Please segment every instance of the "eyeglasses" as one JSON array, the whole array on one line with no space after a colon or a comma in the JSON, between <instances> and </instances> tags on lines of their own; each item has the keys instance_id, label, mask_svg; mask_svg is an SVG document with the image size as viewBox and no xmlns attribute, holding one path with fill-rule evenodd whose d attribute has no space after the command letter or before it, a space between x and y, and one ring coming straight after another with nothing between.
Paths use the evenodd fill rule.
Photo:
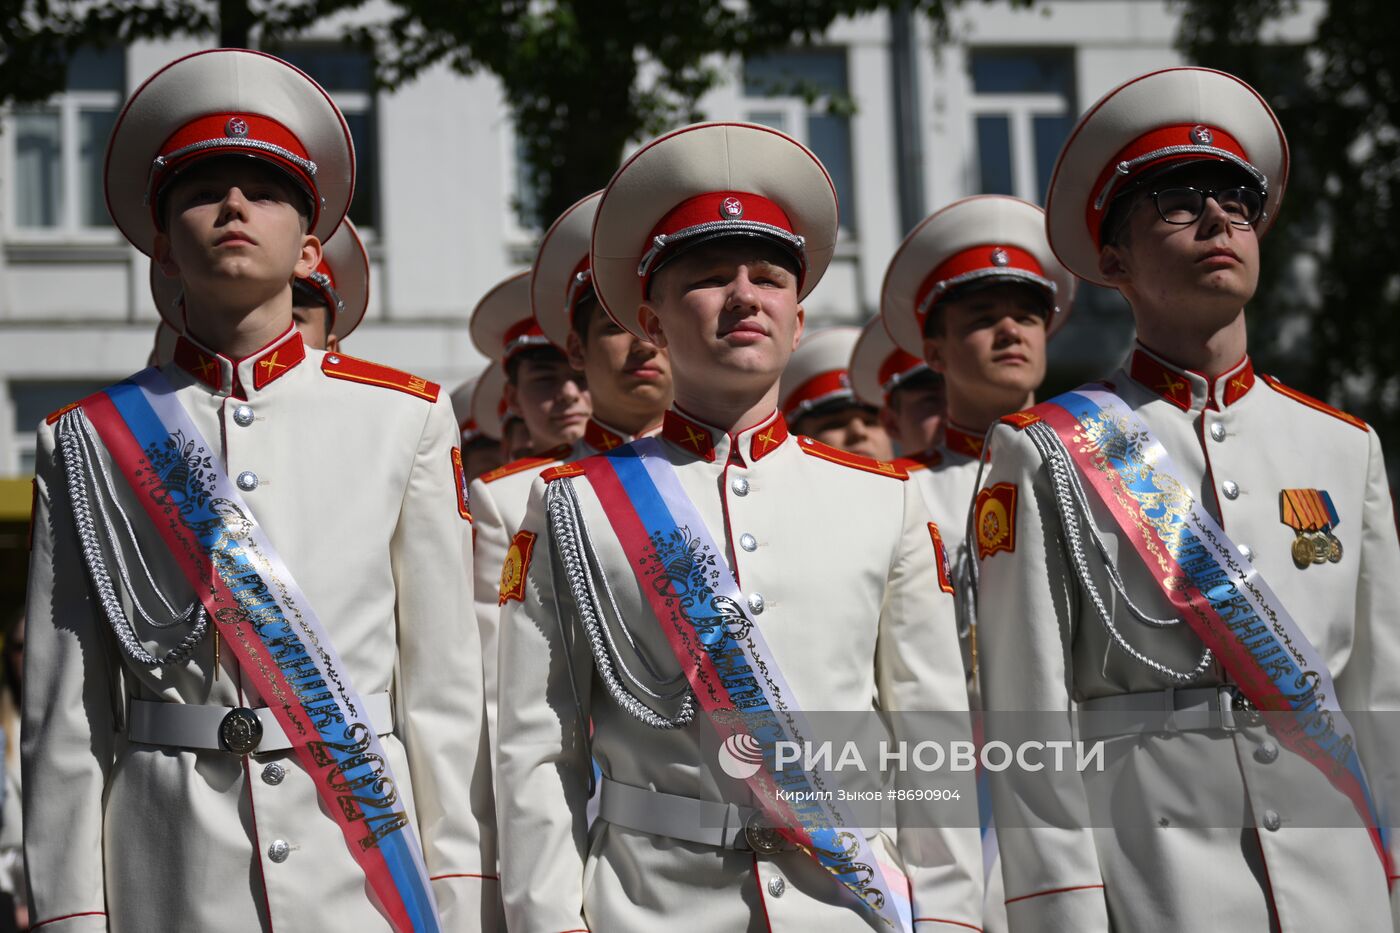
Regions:
<instances>
[{"instance_id":1,"label":"eyeglasses","mask_svg":"<svg viewBox=\"0 0 1400 933\"><path fill-rule=\"evenodd\" d=\"M1246 187L1236 187L1214 190L1203 190L1191 187L1172 187L1153 192L1151 197L1161 218L1168 223L1176 225L1187 225L1195 222L1202 216L1207 199L1214 199L1233 225L1237 227L1249 227L1258 221L1262 215L1264 203L1263 195L1255 189Z\"/></svg>"}]
</instances>

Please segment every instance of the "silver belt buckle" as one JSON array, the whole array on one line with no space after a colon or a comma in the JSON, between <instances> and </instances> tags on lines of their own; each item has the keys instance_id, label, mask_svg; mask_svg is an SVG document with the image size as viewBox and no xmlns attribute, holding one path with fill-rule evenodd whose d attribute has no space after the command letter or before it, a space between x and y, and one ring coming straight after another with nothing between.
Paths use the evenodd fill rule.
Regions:
<instances>
[{"instance_id":1,"label":"silver belt buckle","mask_svg":"<svg viewBox=\"0 0 1400 933\"><path fill-rule=\"evenodd\" d=\"M762 812L756 810L746 819L744 827L744 837L750 848L757 854L771 856L788 849L789 845L777 828L767 822Z\"/></svg>"},{"instance_id":2,"label":"silver belt buckle","mask_svg":"<svg viewBox=\"0 0 1400 933\"><path fill-rule=\"evenodd\" d=\"M260 719L252 709L241 707L230 709L219 725L219 740L224 749L236 755L243 755L251 753L256 750L263 736L264 729Z\"/></svg>"}]
</instances>

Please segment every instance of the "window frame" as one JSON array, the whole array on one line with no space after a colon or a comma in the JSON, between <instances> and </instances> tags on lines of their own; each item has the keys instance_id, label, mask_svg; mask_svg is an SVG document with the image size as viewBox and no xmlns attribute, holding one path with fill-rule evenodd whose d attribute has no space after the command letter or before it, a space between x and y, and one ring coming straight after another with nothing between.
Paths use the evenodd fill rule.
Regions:
<instances>
[{"instance_id":1,"label":"window frame","mask_svg":"<svg viewBox=\"0 0 1400 933\"><path fill-rule=\"evenodd\" d=\"M1008 140L1011 162L1012 196L1043 207L1044 192L1040 190L1034 126L1035 117L1067 117L1072 121L1078 114L1075 104L1077 89L1075 80L1076 48L1071 46L968 46L965 53L966 97L966 138L970 143L973 157L968 160L968 190L984 193L982 174L982 154L978 145L977 120L984 116L1005 116L1008 126ZM1063 57L1069 65L1070 85L1064 95L1057 92L976 92L973 80L974 61L979 54L1041 56L1051 54Z\"/></svg>"}]
</instances>

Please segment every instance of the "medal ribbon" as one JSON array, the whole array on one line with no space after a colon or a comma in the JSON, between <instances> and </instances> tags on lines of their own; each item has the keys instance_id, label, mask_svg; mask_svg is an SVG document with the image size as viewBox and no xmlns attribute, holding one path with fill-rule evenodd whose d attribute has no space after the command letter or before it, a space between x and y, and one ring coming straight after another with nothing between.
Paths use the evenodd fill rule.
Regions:
<instances>
[{"instance_id":1,"label":"medal ribbon","mask_svg":"<svg viewBox=\"0 0 1400 933\"><path fill-rule=\"evenodd\" d=\"M1250 702L1259 710L1293 715L1272 717L1270 725L1286 745L1316 766L1352 804L1367 828L1389 878L1388 823L1381 819L1356 748L1356 735L1340 707L1325 659L1304 634L1257 570L1182 483L1163 445L1117 395L1100 389L1084 388L1057 397L1035 409L1058 434L1070 456L1181 617L1214 654Z\"/></svg>"},{"instance_id":2,"label":"medal ribbon","mask_svg":"<svg viewBox=\"0 0 1400 933\"><path fill-rule=\"evenodd\" d=\"M811 742L812 731L746 606L732 571L654 437L581 461L581 465L698 700L723 739L746 735L762 749L763 765L746 783L776 829L817 861L850 893L879 929L912 930L907 881L900 877L901 889L891 887L861 828L853 827L851 814L835 793L824 793L820 777L794 767L775 768L776 742ZM681 596L669 584L673 578L658 569L658 542L682 542L693 554L715 558L702 587L691 587ZM799 804L779 797L792 791Z\"/></svg>"},{"instance_id":3,"label":"medal ribbon","mask_svg":"<svg viewBox=\"0 0 1400 933\"><path fill-rule=\"evenodd\" d=\"M178 469L162 475L152 460L172 445L184 463L217 456L179 403L169 382L152 367L83 401L83 411L209 613L217 629L291 741L294 754L312 778L327 809L342 830L349 851L365 873L373 899L397 933L437 933L441 926L418 839L366 706L353 686L328 634L252 512L219 464L199 471L196 482L171 482ZM189 458L176 436L196 452Z\"/></svg>"}]
</instances>

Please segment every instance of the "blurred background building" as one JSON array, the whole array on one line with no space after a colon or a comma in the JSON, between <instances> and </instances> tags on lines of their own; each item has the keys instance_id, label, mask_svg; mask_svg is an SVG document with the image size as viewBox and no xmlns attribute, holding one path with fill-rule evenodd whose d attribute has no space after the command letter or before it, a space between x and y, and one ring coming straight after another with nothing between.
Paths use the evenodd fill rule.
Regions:
<instances>
[{"instance_id":1,"label":"blurred background building","mask_svg":"<svg viewBox=\"0 0 1400 933\"><path fill-rule=\"evenodd\" d=\"M811 323L861 323L874 312L886 263L907 230L930 211L964 195L995 191L1041 202L1056 155L1077 115L1115 84L1145 71L1184 62L1177 47L1181 9L1163 0L1049 0L1024 9L1001 1L955 8L945 42L919 14L883 12L837 22L818 42L758 57L717 61L726 78L698 102L704 118L754 121L776 126L810 145L833 173L841 203L842 233L836 260L807 305ZM158 319L148 291L148 260L124 241L108 219L100 186L107 135L126 96L154 70L178 55L218 43L183 39L77 52L68 65L65 89L42 104L12 107L0 115L0 478L0 608L20 603L35 426L47 413L145 365ZM368 242L373 268L371 310L345 349L454 387L483 365L466 337L466 313L490 286L531 260L541 220L499 81L486 71L467 77L439 64L392 93L375 91L371 56L342 40L346 23L332 18L293 40L264 46L305 69L331 92L351 124L359 160L358 186L350 215ZM1051 390L1111 368L1131 340L1131 321L1116 294L1086 288L1064 333L1051 345ZM1290 49L1309 42L1324 5L1306 1L1276 22L1268 39ZM376 15L373 2L351 13L358 22Z\"/></svg>"}]
</instances>

